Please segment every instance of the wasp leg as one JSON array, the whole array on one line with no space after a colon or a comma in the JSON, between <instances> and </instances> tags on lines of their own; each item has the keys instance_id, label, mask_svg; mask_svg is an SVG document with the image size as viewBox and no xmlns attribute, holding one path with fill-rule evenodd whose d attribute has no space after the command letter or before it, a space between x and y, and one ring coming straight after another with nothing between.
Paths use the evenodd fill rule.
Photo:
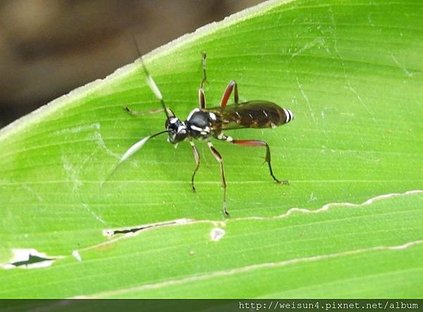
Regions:
<instances>
[{"instance_id":1,"label":"wasp leg","mask_svg":"<svg viewBox=\"0 0 423 312\"><path fill-rule=\"evenodd\" d=\"M141 116L158 113L165 111L162 108L158 109L153 109L146 111L137 111L133 110L127 106L126 105L123 109L129 114L133 116Z\"/></svg>"},{"instance_id":2,"label":"wasp leg","mask_svg":"<svg viewBox=\"0 0 423 312\"><path fill-rule=\"evenodd\" d=\"M201 87L198 92L199 100L199 107L200 109L204 109L206 108L206 104L205 93L203 89Z\"/></svg>"},{"instance_id":3,"label":"wasp leg","mask_svg":"<svg viewBox=\"0 0 423 312\"><path fill-rule=\"evenodd\" d=\"M194 182L195 176L199 168L200 164L200 155L197 148L196 147L192 141L190 143L192 147L193 154L196 165L196 166L192 175L191 181L192 183L192 189L194 192L196 191Z\"/></svg>"},{"instance_id":4,"label":"wasp leg","mask_svg":"<svg viewBox=\"0 0 423 312\"><path fill-rule=\"evenodd\" d=\"M244 146L259 147L266 147L266 151L265 162L267 162L270 174L274 181L278 183L288 184L288 183L287 179L282 181L275 177L275 176L272 169L271 162L271 157L270 148L268 144L264 141L256 140L235 140L230 137L226 137L226 140L231 143Z\"/></svg>"},{"instance_id":5,"label":"wasp leg","mask_svg":"<svg viewBox=\"0 0 423 312\"><path fill-rule=\"evenodd\" d=\"M206 101L205 96L204 85L207 81L206 68L206 54L204 51L202 54L202 63L203 77L201 81L200 86L198 93L199 99L199 105L200 109L205 109L206 107Z\"/></svg>"},{"instance_id":6,"label":"wasp leg","mask_svg":"<svg viewBox=\"0 0 423 312\"><path fill-rule=\"evenodd\" d=\"M237 84L235 80L233 80L229 82L229 83L225 90L225 91L221 99L220 104L221 109L223 109L225 108L230 97L233 91L234 95L234 101L235 105L238 105L239 101L238 89Z\"/></svg>"},{"instance_id":7,"label":"wasp leg","mask_svg":"<svg viewBox=\"0 0 423 312\"><path fill-rule=\"evenodd\" d=\"M225 216L229 216L229 213L226 206L226 190L227 186L225 176L224 168L223 163L223 159L219 152L215 149L211 142L208 142L208 146L212 154L219 163L220 165L221 175L223 191L223 212Z\"/></svg>"}]
</instances>

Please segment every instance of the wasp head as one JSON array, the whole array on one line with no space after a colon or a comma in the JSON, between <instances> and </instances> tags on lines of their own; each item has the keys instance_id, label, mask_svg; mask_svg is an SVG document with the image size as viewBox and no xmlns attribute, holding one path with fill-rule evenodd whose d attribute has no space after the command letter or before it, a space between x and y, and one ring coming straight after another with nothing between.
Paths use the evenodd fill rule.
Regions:
<instances>
[{"instance_id":1,"label":"wasp head","mask_svg":"<svg viewBox=\"0 0 423 312\"><path fill-rule=\"evenodd\" d=\"M188 135L187 127L185 123L178 118L174 116L170 116L166 121L165 126L167 130L169 135L168 140L170 143L175 144L180 142L184 140Z\"/></svg>"}]
</instances>

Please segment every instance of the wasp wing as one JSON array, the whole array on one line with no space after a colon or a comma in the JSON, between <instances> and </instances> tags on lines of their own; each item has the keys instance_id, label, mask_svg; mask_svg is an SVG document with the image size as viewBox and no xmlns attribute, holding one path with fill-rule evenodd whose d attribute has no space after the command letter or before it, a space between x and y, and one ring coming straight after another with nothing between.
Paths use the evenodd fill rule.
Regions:
<instances>
[{"instance_id":1,"label":"wasp wing","mask_svg":"<svg viewBox=\"0 0 423 312\"><path fill-rule=\"evenodd\" d=\"M222 130L238 129L243 128L267 128L276 127L292 120L293 116L289 110L282 108L274 103L266 101L249 101L236 105L234 104L226 106L225 109L215 108L209 110L216 112L220 117Z\"/></svg>"}]
</instances>

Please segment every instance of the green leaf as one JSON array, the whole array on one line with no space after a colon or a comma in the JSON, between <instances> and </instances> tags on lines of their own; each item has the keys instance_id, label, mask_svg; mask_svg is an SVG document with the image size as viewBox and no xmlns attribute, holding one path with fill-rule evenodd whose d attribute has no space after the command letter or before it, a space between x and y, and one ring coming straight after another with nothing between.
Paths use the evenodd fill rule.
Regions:
<instances>
[{"instance_id":1,"label":"green leaf","mask_svg":"<svg viewBox=\"0 0 423 312\"><path fill-rule=\"evenodd\" d=\"M215 146L224 157L231 219L223 218L219 166L205 144L197 143L202 159L196 182L197 192L191 192L190 179L194 166L190 144L181 144L176 150L161 137L154 138L107 179L108 175L127 148L141 138L164 129L163 113L133 117L124 112L124 105L140 111L161 108L145 81L139 61L124 67L105 79L91 83L60 98L0 131L0 261L1 297L62 297L235 298L308 297L347 298L386 297L419 298L423 290L422 163L423 7L419 1L297 1L268 2L201 29L154 51L145 57L145 63L159 86L167 104L183 119L197 104L197 91L201 78L200 52L207 51L207 103L215 107L230 79L238 81L241 100L262 99L272 101L293 111L296 120L278 129L242 129L229 132L234 138L267 140L271 148L273 168L278 177L289 180L290 185L278 185L273 182L262 159L265 151L216 142ZM33 251L31 260L47 267L39 268L25 265L25 257L12 258L21 249ZM136 234L106 236L111 230L141 228Z\"/></svg>"}]
</instances>

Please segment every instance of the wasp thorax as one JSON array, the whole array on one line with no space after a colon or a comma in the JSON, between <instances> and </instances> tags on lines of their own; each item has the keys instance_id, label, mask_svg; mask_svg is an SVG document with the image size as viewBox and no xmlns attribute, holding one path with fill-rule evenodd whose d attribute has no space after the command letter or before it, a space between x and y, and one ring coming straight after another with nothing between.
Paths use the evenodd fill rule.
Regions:
<instances>
[{"instance_id":1,"label":"wasp thorax","mask_svg":"<svg viewBox=\"0 0 423 312\"><path fill-rule=\"evenodd\" d=\"M165 126L169 134L168 140L169 142L174 144L182 141L186 138L188 134L186 124L178 118L176 117L169 117L166 121Z\"/></svg>"},{"instance_id":2,"label":"wasp thorax","mask_svg":"<svg viewBox=\"0 0 423 312\"><path fill-rule=\"evenodd\" d=\"M215 114L213 113L198 109L194 109L189 115L186 121L186 124L189 130L191 136L195 138L200 138L204 139L210 136L211 132L212 121L216 120ZM213 120L212 115L214 118Z\"/></svg>"}]
</instances>

